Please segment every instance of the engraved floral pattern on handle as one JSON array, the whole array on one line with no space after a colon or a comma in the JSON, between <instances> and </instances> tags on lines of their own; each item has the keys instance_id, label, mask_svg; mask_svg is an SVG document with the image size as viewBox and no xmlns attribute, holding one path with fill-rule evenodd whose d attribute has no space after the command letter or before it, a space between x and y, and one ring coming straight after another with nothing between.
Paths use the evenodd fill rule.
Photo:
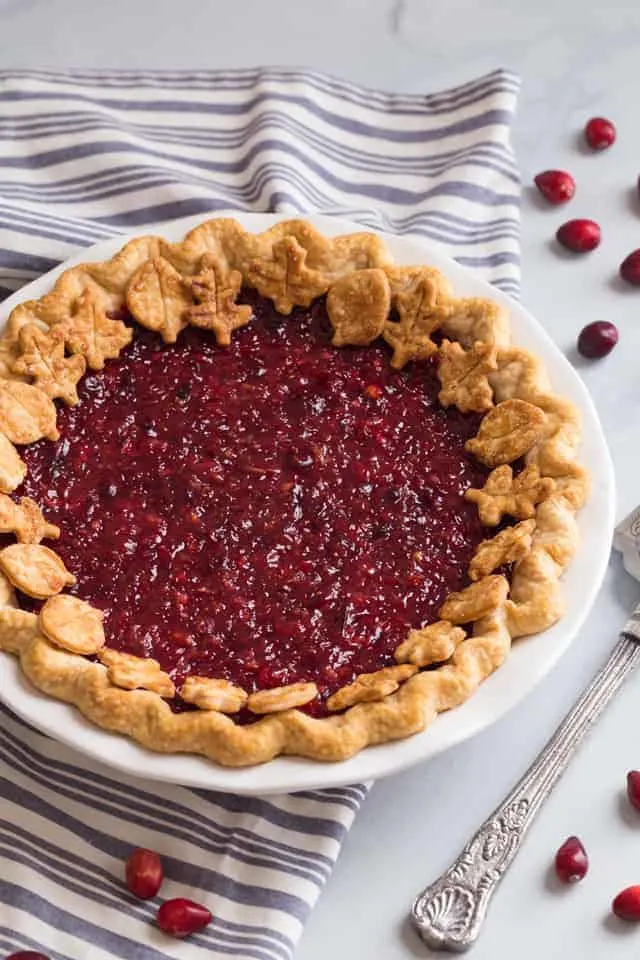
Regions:
<instances>
[{"instance_id":1,"label":"engraved floral pattern on handle","mask_svg":"<svg viewBox=\"0 0 640 960\"><path fill-rule=\"evenodd\" d=\"M475 938L475 929L482 921L488 900L495 886L518 850L530 805L526 797L512 798L489 819L467 845L460 856L441 879L425 890L414 904L413 915L422 937L429 946L439 949L465 950Z\"/></svg>"},{"instance_id":2,"label":"engraved floral pattern on handle","mask_svg":"<svg viewBox=\"0 0 640 960\"><path fill-rule=\"evenodd\" d=\"M626 678L640 662L640 605L626 626L610 657L535 761L505 800L483 824L448 870L416 898L412 910L412 920L424 942L432 949L459 952L467 950L475 941L480 933L488 905L502 877L514 858L535 815L566 767L577 746Z\"/></svg>"}]
</instances>

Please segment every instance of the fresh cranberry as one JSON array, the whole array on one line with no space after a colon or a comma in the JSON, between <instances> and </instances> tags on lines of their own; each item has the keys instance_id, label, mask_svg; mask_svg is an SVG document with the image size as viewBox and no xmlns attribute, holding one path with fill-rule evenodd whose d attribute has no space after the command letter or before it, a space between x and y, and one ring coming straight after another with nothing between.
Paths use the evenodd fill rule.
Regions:
<instances>
[{"instance_id":1,"label":"fresh cranberry","mask_svg":"<svg viewBox=\"0 0 640 960\"><path fill-rule=\"evenodd\" d=\"M640 922L640 885L635 885L622 890L614 899L612 903L612 910L615 915L621 919L630 922Z\"/></svg>"},{"instance_id":2,"label":"fresh cranberry","mask_svg":"<svg viewBox=\"0 0 640 960\"><path fill-rule=\"evenodd\" d=\"M582 253L591 251L599 245L601 240L601 231L599 226L595 221L587 219L576 219L565 222L558 230L556 236L559 243L567 249L577 253Z\"/></svg>"},{"instance_id":3,"label":"fresh cranberry","mask_svg":"<svg viewBox=\"0 0 640 960\"><path fill-rule=\"evenodd\" d=\"M620 266L620 275L627 283L634 285L640 285L640 249L634 251L627 256Z\"/></svg>"},{"instance_id":4,"label":"fresh cranberry","mask_svg":"<svg viewBox=\"0 0 640 960\"><path fill-rule=\"evenodd\" d=\"M584 878L588 870L589 863L586 851L578 837L572 835L562 844L556 853L555 860L555 868L558 878L563 882L568 884L576 882Z\"/></svg>"},{"instance_id":5,"label":"fresh cranberry","mask_svg":"<svg viewBox=\"0 0 640 960\"><path fill-rule=\"evenodd\" d=\"M594 359L603 357L610 353L618 341L619 335L615 325L606 321L596 321L584 327L579 336L577 346L579 353L588 358Z\"/></svg>"},{"instance_id":6,"label":"fresh cranberry","mask_svg":"<svg viewBox=\"0 0 640 960\"><path fill-rule=\"evenodd\" d=\"M585 137L588 144L593 150L603 150L608 148L615 142L616 136L616 129L613 123L605 118L596 117L589 120L585 127Z\"/></svg>"},{"instance_id":7,"label":"fresh cranberry","mask_svg":"<svg viewBox=\"0 0 640 960\"><path fill-rule=\"evenodd\" d=\"M207 908L188 899L182 898L176 898L164 902L160 907L157 913L157 923L162 931L176 938L184 938L205 928L212 921L212 914Z\"/></svg>"},{"instance_id":8,"label":"fresh cranberry","mask_svg":"<svg viewBox=\"0 0 640 960\"><path fill-rule=\"evenodd\" d=\"M47 956L37 951L25 950L12 953L11 955L7 956L6 960L50 960Z\"/></svg>"},{"instance_id":9,"label":"fresh cranberry","mask_svg":"<svg viewBox=\"0 0 640 960\"><path fill-rule=\"evenodd\" d=\"M542 195L552 204L557 205L565 203L571 199L574 195L576 187L574 178L568 172L557 170L548 170L537 175L534 179L534 183Z\"/></svg>"},{"instance_id":10,"label":"fresh cranberry","mask_svg":"<svg viewBox=\"0 0 640 960\"><path fill-rule=\"evenodd\" d=\"M134 895L142 899L151 899L158 893L164 878L162 864L158 854L148 849L138 848L131 853L126 862L125 877L127 886Z\"/></svg>"},{"instance_id":11,"label":"fresh cranberry","mask_svg":"<svg viewBox=\"0 0 640 960\"><path fill-rule=\"evenodd\" d=\"M640 810L640 771L632 770L627 773L627 795L630 802L636 809Z\"/></svg>"}]
</instances>

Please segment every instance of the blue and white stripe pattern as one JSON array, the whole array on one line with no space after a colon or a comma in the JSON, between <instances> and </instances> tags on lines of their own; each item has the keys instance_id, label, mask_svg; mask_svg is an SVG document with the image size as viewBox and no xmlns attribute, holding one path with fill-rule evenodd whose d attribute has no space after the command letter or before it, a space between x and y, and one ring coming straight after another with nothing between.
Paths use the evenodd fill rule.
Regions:
<instances>
[{"instance_id":1,"label":"blue and white stripe pattern","mask_svg":"<svg viewBox=\"0 0 640 960\"><path fill-rule=\"evenodd\" d=\"M11 292L82 247L125 230L152 228L155 222L189 214L227 213L237 210L340 213L374 229L426 236L512 294L518 291L518 175L508 138L519 81L503 70L434 97L382 94L317 74L271 69L183 73L0 71L0 288ZM362 786L257 800L137 781L117 776L27 727L4 708L0 708L0 956L22 949L41 950L55 960L156 960L236 957L240 960L288 960L310 909L330 873L346 832L367 790ZM210 906L216 918L210 928L182 943L165 938L151 923L157 903L133 900L122 885L122 863L132 846L149 846L163 855L167 877L162 896L189 896Z\"/></svg>"}]
</instances>

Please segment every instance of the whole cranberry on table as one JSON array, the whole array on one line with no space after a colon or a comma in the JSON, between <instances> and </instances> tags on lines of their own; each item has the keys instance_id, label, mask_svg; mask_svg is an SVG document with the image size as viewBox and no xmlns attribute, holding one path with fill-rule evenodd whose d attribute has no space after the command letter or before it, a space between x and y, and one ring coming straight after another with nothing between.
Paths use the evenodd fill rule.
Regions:
<instances>
[{"instance_id":1,"label":"whole cranberry on table","mask_svg":"<svg viewBox=\"0 0 640 960\"><path fill-rule=\"evenodd\" d=\"M598 247L601 241L601 229L595 221L587 219L573 219L565 223L557 229L556 238L561 245L572 252L581 253L589 252Z\"/></svg>"},{"instance_id":2,"label":"whole cranberry on table","mask_svg":"<svg viewBox=\"0 0 640 960\"><path fill-rule=\"evenodd\" d=\"M134 895L142 899L149 899L154 897L158 892L163 881L163 870L161 860L157 853L145 848L137 848L128 857L125 867L125 878L127 886Z\"/></svg>"},{"instance_id":3,"label":"whole cranberry on table","mask_svg":"<svg viewBox=\"0 0 640 960\"><path fill-rule=\"evenodd\" d=\"M585 127L585 138L589 146L594 150L603 150L608 148L616 141L616 129L613 123L606 118L598 117L594 117L588 121Z\"/></svg>"},{"instance_id":4,"label":"whole cranberry on table","mask_svg":"<svg viewBox=\"0 0 640 960\"><path fill-rule=\"evenodd\" d=\"M562 844L556 853L555 860L555 869L558 879L567 884L578 882L587 874L589 866L588 856L582 843L578 837L572 835Z\"/></svg>"},{"instance_id":5,"label":"whole cranberry on table","mask_svg":"<svg viewBox=\"0 0 640 960\"><path fill-rule=\"evenodd\" d=\"M619 270L621 278L631 285L640 285L640 249L629 254L621 264Z\"/></svg>"},{"instance_id":6,"label":"whole cranberry on table","mask_svg":"<svg viewBox=\"0 0 640 960\"><path fill-rule=\"evenodd\" d=\"M534 183L541 194L553 205L559 205L567 202L574 196L576 185L574 178L570 174L565 171L555 170L547 170L535 176Z\"/></svg>"},{"instance_id":7,"label":"whole cranberry on table","mask_svg":"<svg viewBox=\"0 0 640 960\"><path fill-rule=\"evenodd\" d=\"M633 885L622 890L614 899L612 903L612 912L619 918L628 922L640 922L640 885Z\"/></svg>"},{"instance_id":8,"label":"whole cranberry on table","mask_svg":"<svg viewBox=\"0 0 640 960\"><path fill-rule=\"evenodd\" d=\"M596 321L584 327L580 333L577 344L577 349L582 356L592 359L601 358L610 353L618 341L619 337L618 331L615 325L606 321Z\"/></svg>"},{"instance_id":9,"label":"whole cranberry on table","mask_svg":"<svg viewBox=\"0 0 640 960\"><path fill-rule=\"evenodd\" d=\"M207 908L186 898L175 898L164 902L160 907L157 913L156 922L162 931L176 938L184 938L205 928L212 921L212 914Z\"/></svg>"}]
</instances>

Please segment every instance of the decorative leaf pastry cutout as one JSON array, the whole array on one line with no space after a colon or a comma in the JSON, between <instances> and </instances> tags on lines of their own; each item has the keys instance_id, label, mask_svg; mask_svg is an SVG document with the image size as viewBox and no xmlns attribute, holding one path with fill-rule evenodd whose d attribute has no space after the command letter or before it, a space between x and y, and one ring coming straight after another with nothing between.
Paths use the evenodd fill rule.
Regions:
<instances>
[{"instance_id":1,"label":"decorative leaf pastry cutout","mask_svg":"<svg viewBox=\"0 0 640 960\"><path fill-rule=\"evenodd\" d=\"M412 663L419 667L423 667L448 660L453 654L458 645L465 639L466 635L463 629L446 621L439 621L423 628L410 630L407 639L400 644L394 654L397 663Z\"/></svg>"},{"instance_id":2,"label":"decorative leaf pastry cutout","mask_svg":"<svg viewBox=\"0 0 640 960\"><path fill-rule=\"evenodd\" d=\"M84 655L93 655L105 645L105 638L103 626L103 613L77 597L62 594L51 598L45 603L40 612L39 619L40 628L45 636L55 645L69 652Z\"/></svg>"},{"instance_id":3,"label":"decorative leaf pastry cutout","mask_svg":"<svg viewBox=\"0 0 640 960\"><path fill-rule=\"evenodd\" d=\"M203 710L212 710L232 714L246 706L248 698L246 691L224 679L214 679L197 676L188 676L179 692L181 697L184 701L192 704Z\"/></svg>"},{"instance_id":4,"label":"decorative leaf pastry cutout","mask_svg":"<svg viewBox=\"0 0 640 960\"><path fill-rule=\"evenodd\" d=\"M384 271L380 269L367 269L345 276L332 285L327 296L327 312L334 331L332 342L333 346L356 345L367 345L377 338L382 332L390 307L390 288Z\"/></svg>"},{"instance_id":5,"label":"decorative leaf pastry cutout","mask_svg":"<svg viewBox=\"0 0 640 960\"><path fill-rule=\"evenodd\" d=\"M546 499L554 490L556 485L554 480L548 477L541 478L538 468L534 465L526 466L515 478L510 465L502 465L491 472L483 488L479 489L472 488L466 491L464 498L477 504L480 520L487 526L494 526L500 523L505 514L520 519L527 519L534 516L536 504Z\"/></svg>"},{"instance_id":6,"label":"decorative leaf pastry cutout","mask_svg":"<svg viewBox=\"0 0 640 960\"><path fill-rule=\"evenodd\" d=\"M438 377L442 386L439 395L440 403L445 407L453 405L463 412L486 412L493 404L493 391L488 379L488 374L497 369L496 356L497 351L495 345L478 343L466 351L457 342L444 340L439 351Z\"/></svg>"},{"instance_id":7,"label":"decorative leaf pastry cutout","mask_svg":"<svg viewBox=\"0 0 640 960\"><path fill-rule=\"evenodd\" d=\"M395 666L387 667L372 673L361 674L350 684L342 688L327 699L327 708L333 712L345 709L357 703L371 702L381 700L398 689L401 683L417 672L418 667L413 664L403 664Z\"/></svg>"},{"instance_id":8,"label":"decorative leaf pastry cutout","mask_svg":"<svg viewBox=\"0 0 640 960\"><path fill-rule=\"evenodd\" d=\"M509 592L509 584L505 577L498 575L485 577L461 591L452 593L447 598L438 613L443 620L448 620L455 624L461 624L476 621L490 614L503 605Z\"/></svg>"},{"instance_id":9,"label":"decorative leaf pastry cutout","mask_svg":"<svg viewBox=\"0 0 640 960\"><path fill-rule=\"evenodd\" d=\"M75 577L68 571L60 557L52 550L41 545L29 544L13 544L0 551L0 569L17 589L29 596L38 599L46 599L60 592L64 587L75 583Z\"/></svg>"},{"instance_id":10,"label":"decorative leaf pastry cutout","mask_svg":"<svg viewBox=\"0 0 640 960\"><path fill-rule=\"evenodd\" d=\"M28 324L21 329L19 337L20 352L12 367L15 373L33 378L36 386L53 399L58 397L71 406L75 406L79 401L76 385L85 372L86 366L84 358L80 356L65 357L65 336L61 327L57 325L44 332L36 324Z\"/></svg>"},{"instance_id":11,"label":"decorative leaf pastry cutout","mask_svg":"<svg viewBox=\"0 0 640 960\"><path fill-rule=\"evenodd\" d=\"M492 467L512 462L527 453L543 435L545 424L545 414L539 407L520 399L510 399L499 404L488 412L482 421L477 436L466 442L465 448L484 463Z\"/></svg>"},{"instance_id":12,"label":"decorative leaf pastry cutout","mask_svg":"<svg viewBox=\"0 0 640 960\"><path fill-rule=\"evenodd\" d=\"M500 347L508 346L510 325L507 311L499 304L493 301L481 298L462 298L451 300L447 314L442 325L443 331L448 337L460 342L466 349L478 341L494 344Z\"/></svg>"},{"instance_id":13,"label":"decorative leaf pastry cutout","mask_svg":"<svg viewBox=\"0 0 640 960\"><path fill-rule=\"evenodd\" d=\"M126 298L128 307L133 317L143 326L160 334L166 343L174 343L181 330L186 326L185 311L191 304L191 297L185 289L182 276L165 258L158 257L145 262L134 275L129 284Z\"/></svg>"},{"instance_id":14,"label":"decorative leaf pastry cutout","mask_svg":"<svg viewBox=\"0 0 640 960\"><path fill-rule=\"evenodd\" d=\"M448 283L439 271L426 267L411 268L395 268L387 271L392 295L392 303L398 314L398 322L389 320L384 324L383 337L393 349L392 367L400 369L413 359L426 359L436 352L437 346L430 337L441 325L449 310L450 290Z\"/></svg>"},{"instance_id":15,"label":"decorative leaf pastry cutout","mask_svg":"<svg viewBox=\"0 0 640 960\"><path fill-rule=\"evenodd\" d=\"M270 256L254 258L247 271L247 279L249 284L257 289L260 294L272 300L279 313L289 315L295 305L309 306L314 299L322 295L327 291L328 283L326 276L320 271L310 269L306 266L307 252L293 236L288 236L274 243Z\"/></svg>"},{"instance_id":16,"label":"decorative leaf pastry cutout","mask_svg":"<svg viewBox=\"0 0 640 960\"><path fill-rule=\"evenodd\" d=\"M60 535L60 529L56 526L47 522L38 504L30 498L22 497L18 502L4 494L0 494L0 533L14 533L20 543L30 543L37 544L43 539L57 539Z\"/></svg>"},{"instance_id":17,"label":"decorative leaf pastry cutout","mask_svg":"<svg viewBox=\"0 0 640 960\"><path fill-rule=\"evenodd\" d=\"M302 682L285 686L257 691L249 696L247 706L250 711L257 714L268 714L291 709L302 706L312 701L318 694L318 689L315 683L306 683Z\"/></svg>"},{"instance_id":18,"label":"decorative leaf pastry cutout","mask_svg":"<svg viewBox=\"0 0 640 960\"><path fill-rule=\"evenodd\" d=\"M172 698L175 694L175 687L170 677L162 671L158 662L151 658L141 658L104 647L97 651L98 658L103 665L107 667L107 677L113 685L127 690L144 689L156 693L163 698Z\"/></svg>"},{"instance_id":19,"label":"decorative leaf pastry cutout","mask_svg":"<svg viewBox=\"0 0 640 960\"><path fill-rule=\"evenodd\" d=\"M184 283L196 302L195 306L187 307L186 318L189 323L197 327L214 331L219 346L229 346L231 342L231 332L248 324L253 311L249 305L239 305L235 302L242 283L242 274L238 271L224 269L222 264L212 254L205 254L202 259L201 271L197 276L184 278Z\"/></svg>"},{"instance_id":20,"label":"decorative leaf pastry cutout","mask_svg":"<svg viewBox=\"0 0 640 960\"><path fill-rule=\"evenodd\" d=\"M124 347L130 343L133 337L133 330L120 321L110 318L101 304L94 298L89 290L85 290L78 299L76 311L68 320L60 324L68 348L71 353L81 355L85 360L88 367L93 370L100 370L104 368L105 360L117 358Z\"/></svg>"},{"instance_id":21,"label":"decorative leaf pastry cutout","mask_svg":"<svg viewBox=\"0 0 640 960\"><path fill-rule=\"evenodd\" d=\"M0 492L5 493L9 493L16 489L23 481L27 473L27 469L26 465L11 442L4 434L0 432Z\"/></svg>"},{"instance_id":22,"label":"decorative leaf pastry cutout","mask_svg":"<svg viewBox=\"0 0 640 960\"><path fill-rule=\"evenodd\" d=\"M43 437L57 441L59 434L56 425L56 409L51 399L41 390L35 386L17 381L0 381L0 429L13 444L27 444L35 442Z\"/></svg>"},{"instance_id":23,"label":"decorative leaf pastry cutout","mask_svg":"<svg viewBox=\"0 0 640 960\"><path fill-rule=\"evenodd\" d=\"M535 520L531 519L506 528L493 537L480 543L470 564L469 573L471 580L475 581L490 574L504 564L516 562L526 555L531 548L533 532L535 528Z\"/></svg>"}]
</instances>

